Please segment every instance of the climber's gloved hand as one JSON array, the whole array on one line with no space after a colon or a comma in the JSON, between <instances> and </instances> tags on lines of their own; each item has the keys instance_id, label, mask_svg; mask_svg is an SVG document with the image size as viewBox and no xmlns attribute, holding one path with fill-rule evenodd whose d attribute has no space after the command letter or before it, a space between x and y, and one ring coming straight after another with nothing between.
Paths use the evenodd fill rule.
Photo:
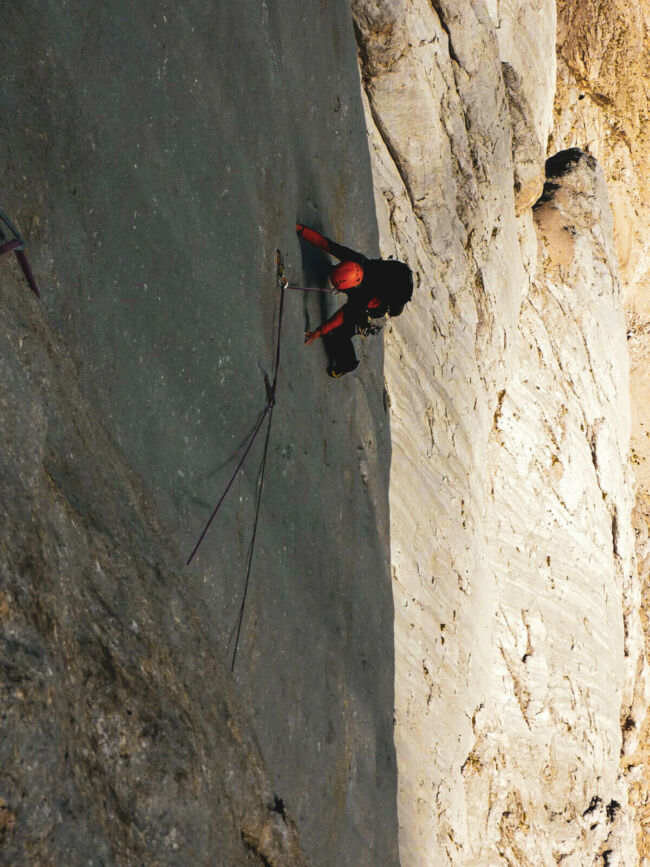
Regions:
<instances>
[{"instance_id":1,"label":"climber's gloved hand","mask_svg":"<svg viewBox=\"0 0 650 867\"><path fill-rule=\"evenodd\" d=\"M305 345L308 345L316 340L321 334L320 328L312 332L308 331L305 332Z\"/></svg>"}]
</instances>

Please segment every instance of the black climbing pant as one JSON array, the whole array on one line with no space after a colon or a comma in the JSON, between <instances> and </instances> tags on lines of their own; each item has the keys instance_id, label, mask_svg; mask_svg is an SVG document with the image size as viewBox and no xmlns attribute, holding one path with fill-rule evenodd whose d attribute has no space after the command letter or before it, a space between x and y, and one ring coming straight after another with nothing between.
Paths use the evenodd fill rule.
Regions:
<instances>
[{"instance_id":1,"label":"black climbing pant","mask_svg":"<svg viewBox=\"0 0 650 867\"><path fill-rule=\"evenodd\" d=\"M327 370L330 376L337 377L355 370L359 363L356 356L352 338L357 330L354 324L345 321L343 325L323 337L324 344L329 362Z\"/></svg>"}]
</instances>

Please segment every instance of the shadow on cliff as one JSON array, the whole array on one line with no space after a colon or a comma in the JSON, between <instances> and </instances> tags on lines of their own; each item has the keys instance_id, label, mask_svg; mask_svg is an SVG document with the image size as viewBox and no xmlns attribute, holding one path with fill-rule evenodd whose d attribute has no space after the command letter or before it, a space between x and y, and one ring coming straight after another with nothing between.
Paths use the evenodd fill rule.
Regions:
<instances>
[{"instance_id":1,"label":"shadow on cliff","mask_svg":"<svg viewBox=\"0 0 650 867\"><path fill-rule=\"evenodd\" d=\"M306 19L302 3L181 5L172 14L150 1L134 7L123 0L101 10L75 0L65 13L48 3L9 14L1 44L12 77L3 93L4 141L9 142L4 202L28 238L34 270L41 277L45 307L77 361L83 395L141 479L178 553L176 579L214 654L222 655L240 603L253 512L259 452L252 456L191 570L181 567L231 468L216 469L234 452L265 402L262 369L272 369L278 301L274 285L274 249L281 247L293 283L322 277L323 260L303 261L293 227L297 217L371 256L378 248L374 201L350 10L343 0ZM313 326L325 316L327 299L295 295L287 298L278 393L252 577L235 674L278 794L296 820L305 850L315 865L397 865L397 785L393 730L394 659L388 500L390 429L383 403L383 351L380 337L363 343L361 367L343 380L328 380L323 347L303 347L306 314ZM94 503L103 496L68 455L55 479L81 521L100 522ZM173 611L175 653L191 668L186 699L206 726L199 646ZM127 646L134 618L130 597L116 592L111 609L111 642ZM153 569L135 575L126 568L114 580L143 583L137 599L156 598L162 607ZM98 531L128 545L128 535L105 524ZM73 732L64 726L58 736L64 754ZM164 644L167 626L161 621L150 626ZM110 822L98 800L95 821Z\"/></svg>"}]
</instances>

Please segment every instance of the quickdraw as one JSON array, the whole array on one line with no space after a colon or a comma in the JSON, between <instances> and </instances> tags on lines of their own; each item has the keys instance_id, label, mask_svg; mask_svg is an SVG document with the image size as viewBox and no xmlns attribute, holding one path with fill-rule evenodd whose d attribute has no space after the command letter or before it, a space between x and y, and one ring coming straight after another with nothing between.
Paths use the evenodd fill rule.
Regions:
<instances>
[{"instance_id":1,"label":"quickdraw","mask_svg":"<svg viewBox=\"0 0 650 867\"><path fill-rule=\"evenodd\" d=\"M25 242L18 230L8 217L0 210L0 256L10 252L14 252L17 258L24 275L30 287L37 297L40 298L40 293L26 255L25 250ZM8 237L3 224L8 231L14 237Z\"/></svg>"}]
</instances>

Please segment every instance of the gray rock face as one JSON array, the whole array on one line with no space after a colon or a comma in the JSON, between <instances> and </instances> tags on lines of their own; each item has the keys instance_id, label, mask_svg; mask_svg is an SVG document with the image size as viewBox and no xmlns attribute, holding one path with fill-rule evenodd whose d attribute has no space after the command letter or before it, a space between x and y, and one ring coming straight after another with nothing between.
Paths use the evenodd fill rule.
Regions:
<instances>
[{"instance_id":1,"label":"gray rock face","mask_svg":"<svg viewBox=\"0 0 650 867\"><path fill-rule=\"evenodd\" d=\"M164 540L140 485L77 388L77 369L49 326L42 307L4 265L0 293L0 433L3 441L0 564L0 603L2 736L0 740L0 785L5 813L0 833L0 861L4 864L305 864L292 821L279 806L267 769L230 679L202 630L195 603L175 568L175 556Z\"/></svg>"},{"instance_id":2,"label":"gray rock face","mask_svg":"<svg viewBox=\"0 0 650 867\"><path fill-rule=\"evenodd\" d=\"M371 176L351 15L344 0L318 8L292 3L113 3L104 8L41 3L7 12L1 48L8 77L2 93L3 203L29 239L33 265L43 287L45 309L75 359L47 406L50 371L29 407L4 417L5 424L23 425L5 462L21 499L4 501L15 527L5 542L11 607L31 631L26 647L37 648L44 700L51 685L58 705L32 704L5 742L9 751L23 742L22 761L0 785L0 794L15 817L14 854L39 846L49 858L47 823L33 818L37 800L21 805L22 788L50 797L56 779L76 805L93 797L94 825L104 836L64 817L57 834L76 834L78 851L98 859L188 860L191 847L208 863L216 811L229 809L227 772L243 787L254 772L245 768L246 741L234 771L225 759L232 734L222 704L230 694L212 656L229 663L249 544L260 451L257 446L191 570L182 565L234 466L233 459L266 399L261 369L271 370L277 324L274 249L285 251L288 276L297 284L322 284L327 271L325 257L300 247L293 230L296 218L372 255L378 245ZM326 315L330 300L293 293L286 301L282 363L252 578L235 675L274 783L257 796L261 807L275 791L300 825L302 842L315 865L397 863L396 774L393 741L393 609L389 575L388 498L390 435L383 400L381 340L361 345L364 364L355 375L334 383L326 377L323 345L303 347L303 331ZM166 553L133 525L138 514L120 509L124 488L107 452L75 430L77 409L63 399L78 377L90 422L104 426L147 493L170 546ZM34 493L48 487L50 473L53 503L35 523L37 539L23 543ZM41 452L30 450L29 481L17 475L32 426L41 433ZM106 750L120 775L96 782L89 770ZM78 773L65 761L67 743L74 737L85 757ZM223 837L240 847L243 823L221 819ZM122 844L110 829L119 795ZM22 386L18 378L4 393L13 408ZM97 525L97 538L76 537L83 522ZM261 819L250 825L253 843L267 833ZM196 613L196 622L174 607L178 596ZM41 353L30 320L21 333ZM86 779L81 795L75 793L77 775ZM159 845L149 838L164 825ZM161 747L141 747L140 736Z\"/></svg>"}]
</instances>

